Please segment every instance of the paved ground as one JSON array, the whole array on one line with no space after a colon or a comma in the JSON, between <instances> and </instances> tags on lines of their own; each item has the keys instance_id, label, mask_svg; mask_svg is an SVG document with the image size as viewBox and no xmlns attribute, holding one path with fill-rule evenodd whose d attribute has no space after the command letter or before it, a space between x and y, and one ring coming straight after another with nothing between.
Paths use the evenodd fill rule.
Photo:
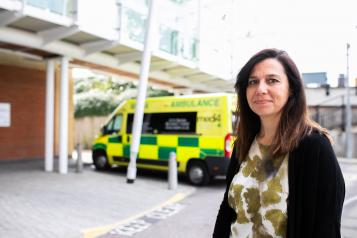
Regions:
<instances>
[{"instance_id":1,"label":"paved ground","mask_svg":"<svg viewBox=\"0 0 357 238\"><path fill-rule=\"evenodd\" d=\"M175 213L181 207L169 206L170 203L181 205L177 201L194 192L195 188L187 184L186 180L181 180L178 190L172 191L167 189L166 175L139 171L135 184L127 184L125 170L113 169L108 172L96 172L91 165L86 164L82 173L75 173L75 161L70 160L70 167L68 175L62 175L58 173L44 173L43 168L43 159L17 162L0 162L0 237L19 238L58 238L77 238L81 237L88 238L97 237L101 234L106 238L123 237L114 229L121 226L121 232L126 228L122 226L138 219L154 223L152 211L156 217ZM355 194L350 192L355 190L354 184L356 177L356 172L349 160L340 160L345 162L342 166L351 170L345 176L348 193L346 197L349 202L348 210L355 209ZM347 237L354 237L348 234L355 231L355 216L346 214L348 219L344 219L342 227ZM91 162L87 151L83 153L83 162ZM144 224L130 224L138 229ZM114 230L114 233L106 233Z\"/></svg>"},{"instance_id":2,"label":"paved ground","mask_svg":"<svg viewBox=\"0 0 357 238\"><path fill-rule=\"evenodd\" d=\"M341 225L342 231L342 238L355 238L357 230L357 159L340 159L340 165L344 176L346 188L346 193L343 212L342 215Z\"/></svg>"},{"instance_id":3,"label":"paved ground","mask_svg":"<svg viewBox=\"0 0 357 238\"><path fill-rule=\"evenodd\" d=\"M70 167L68 175L62 175L58 173L44 173L43 168L43 159L17 162L0 162L0 237L19 238L49 238L64 237L68 238L89 237L99 231L105 230L103 226L113 224L118 224L125 219L135 216L156 207L163 206L166 201L178 200L195 191L195 189L184 182L179 184L178 190L174 191L168 189L165 173L161 176L153 176L148 173L139 174L134 184L126 184L126 173L115 168L109 172L96 172L91 165L85 165L83 173L75 173L75 163L70 161ZM101 229L90 229L99 227Z\"/></svg>"}]
</instances>

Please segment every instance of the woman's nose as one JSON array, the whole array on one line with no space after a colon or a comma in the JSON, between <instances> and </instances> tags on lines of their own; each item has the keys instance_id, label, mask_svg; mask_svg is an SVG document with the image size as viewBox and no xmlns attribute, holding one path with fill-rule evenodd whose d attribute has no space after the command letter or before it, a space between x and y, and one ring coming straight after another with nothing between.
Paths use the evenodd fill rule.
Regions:
<instances>
[{"instance_id":1,"label":"woman's nose","mask_svg":"<svg viewBox=\"0 0 357 238\"><path fill-rule=\"evenodd\" d=\"M264 82L260 82L258 85L257 89L257 93L262 94L267 93L267 86L265 82L263 81Z\"/></svg>"}]
</instances>

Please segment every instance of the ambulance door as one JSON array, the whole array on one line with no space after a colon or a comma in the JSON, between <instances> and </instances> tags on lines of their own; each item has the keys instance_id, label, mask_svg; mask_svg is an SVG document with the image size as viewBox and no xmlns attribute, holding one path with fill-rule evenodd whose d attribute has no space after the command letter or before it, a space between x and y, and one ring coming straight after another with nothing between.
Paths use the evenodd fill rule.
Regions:
<instances>
[{"instance_id":1,"label":"ambulance door","mask_svg":"<svg viewBox=\"0 0 357 238\"><path fill-rule=\"evenodd\" d=\"M112 164L112 162L118 159L123 156L123 141L122 143L123 132L122 127L123 129L123 115L121 114L117 114L117 115L113 117L111 124L111 128L107 128L109 136L108 137L107 152L109 159L109 163Z\"/></svg>"}]
</instances>

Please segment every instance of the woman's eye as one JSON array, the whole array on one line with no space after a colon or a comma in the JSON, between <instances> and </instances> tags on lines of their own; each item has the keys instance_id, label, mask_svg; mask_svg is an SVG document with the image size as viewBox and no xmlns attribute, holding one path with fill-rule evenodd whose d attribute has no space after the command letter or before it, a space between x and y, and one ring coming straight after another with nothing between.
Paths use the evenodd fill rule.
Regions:
<instances>
[{"instance_id":1,"label":"woman's eye","mask_svg":"<svg viewBox=\"0 0 357 238\"><path fill-rule=\"evenodd\" d=\"M249 80L248 83L248 85L256 85L258 80L256 80L252 79L254 80Z\"/></svg>"},{"instance_id":2,"label":"woman's eye","mask_svg":"<svg viewBox=\"0 0 357 238\"><path fill-rule=\"evenodd\" d=\"M273 84L279 82L277 79L273 78L269 79L267 81L268 84Z\"/></svg>"}]
</instances>

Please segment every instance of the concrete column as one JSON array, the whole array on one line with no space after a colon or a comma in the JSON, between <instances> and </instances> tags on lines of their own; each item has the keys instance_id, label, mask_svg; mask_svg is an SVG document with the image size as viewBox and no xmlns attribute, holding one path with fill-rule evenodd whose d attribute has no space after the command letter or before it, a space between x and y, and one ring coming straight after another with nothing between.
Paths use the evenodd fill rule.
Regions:
<instances>
[{"instance_id":1,"label":"concrete column","mask_svg":"<svg viewBox=\"0 0 357 238\"><path fill-rule=\"evenodd\" d=\"M128 166L127 175L127 183L134 183L136 176L136 161L139 149L141 134L143 120L145 101L147 89L149 71L151 58L152 44L154 33L156 27L155 22L155 0L150 0L149 11L145 39L144 45L144 49L141 60L141 66L139 84L134 117L133 127L132 132L132 136L133 136L130 148L130 161Z\"/></svg>"},{"instance_id":2,"label":"concrete column","mask_svg":"<svg viewBox=\"0 0 357 238\"><path fill-rule=\"evenodd\" d=\"M68 171L68 113L69 107L68 109L69 99L69 90L68 67L68 58L62 56L61 61L61 72L60 95L60 112L59 135L59 172L62 174L66 174Z\"/></svg>"},{"instance_id":3,"label":"concrete column","mask_svg":"<svg viewBox=\"0 0 357 238\"><path fill-rule=\"evenodd\" d=\"M54 60L49 60L47 61L46 70L46 102L45 129L45 171L50 172L54 171L53 170L53 165L54 157L53 153L54 137Z\"/></svg>"}]
</instances>

